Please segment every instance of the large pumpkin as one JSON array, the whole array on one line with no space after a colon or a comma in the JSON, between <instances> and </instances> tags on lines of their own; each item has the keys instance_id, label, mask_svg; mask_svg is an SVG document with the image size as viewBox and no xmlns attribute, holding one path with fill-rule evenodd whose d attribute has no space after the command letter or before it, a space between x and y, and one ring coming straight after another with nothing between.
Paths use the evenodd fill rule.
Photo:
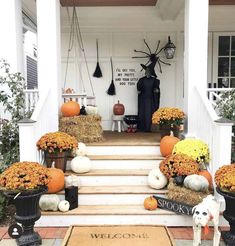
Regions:
<instances>
[{"instance_id":1,"label":"large pumpkin","mask_svg":"<svg viewBox=\"0 0 235 246\"><path fill-rule=\"evenodd\" d=\"M60 169L56 168L48 168L51 179L48 184L48 192L46 193L56 193L60 191L64 188L65 182L64 172Z\"/></svg>"},{"instance_id":2,"label":"large pumpkin","mask_svg":"<svg viewBox=\"0 0 235 246\"><path fill-rule=\"evenodd\" d=\"M171 154L172 154L173 149L176 143L180 141L180 139L176 137L173 136L172 131L170 136L166 136L161 139L160 144L160 151L163 157L165 157Z\"/></svg>"},{"instance_id":3,"label":"large pumpkin","mask_svg":"<svg viewBox=\"0 0 235 246\"><path fill-rule=\"evenodd\" d=\"M156 199L152 196L148 197L144 200L144 208L147 210L155 210L157 208L158 204Z\"/></svg>"},{"instance_id":4,"label":"large pumpkin","mask_svg":"<svg viewBox=\"0 0 235 246\"><path fill-rule=\"evenodd\" d=\"M212 176L209 171L205 170L202 170L201 172L200 170L198 174L202 176L203 176L208 180L210 189L214 188L213 187L213 180Z\"/></svg>"},{"instance_id":5,"label":"large pumpkin","mask_svg":"<svg viewBox=\"0 0 235 246\"><path fill-rule=\"evenodd\" d=\"M61 111L63 116L66 117L70 117L75 116L80 114L80 106L77 102L73 101L69 101L65 103L61 106Z\"/></svg>"}]
</instances>

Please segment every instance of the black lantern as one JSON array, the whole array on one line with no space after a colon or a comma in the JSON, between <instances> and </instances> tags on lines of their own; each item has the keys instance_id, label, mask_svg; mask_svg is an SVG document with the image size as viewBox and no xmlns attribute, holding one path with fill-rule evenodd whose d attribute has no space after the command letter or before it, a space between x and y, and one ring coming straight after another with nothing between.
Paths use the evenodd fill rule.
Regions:
<instances>
[{"instance_id":1,"label":"black lantern","mask_svg":"<svg viewBox=\"0 0 235 246\"><path fill-rule=\"evenodd\" d=\"M175 53L176 47L171 41L170 36L168 36L168 43L165 45L164 50L165 55L167 59L171 59L173 58Z\"/></svg>"}]
</instances>

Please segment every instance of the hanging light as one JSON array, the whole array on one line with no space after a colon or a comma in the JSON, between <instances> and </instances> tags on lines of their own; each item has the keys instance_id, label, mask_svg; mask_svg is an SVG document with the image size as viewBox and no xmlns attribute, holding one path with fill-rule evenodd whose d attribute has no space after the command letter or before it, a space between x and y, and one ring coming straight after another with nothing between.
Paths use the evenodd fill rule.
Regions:
<instances>
[{"instance_id":1,"label":"hanging light","mask_svg":"<svg viewBox=\"0 0 235 246\"><path fill-rule=\"evenodd\" d=\"M167 59L171 59L173 58L175 53L176 47L171 41L170 36L168 36L168 43L165 45L164 50L165 55Z\"/></svg>"}]
</instances>

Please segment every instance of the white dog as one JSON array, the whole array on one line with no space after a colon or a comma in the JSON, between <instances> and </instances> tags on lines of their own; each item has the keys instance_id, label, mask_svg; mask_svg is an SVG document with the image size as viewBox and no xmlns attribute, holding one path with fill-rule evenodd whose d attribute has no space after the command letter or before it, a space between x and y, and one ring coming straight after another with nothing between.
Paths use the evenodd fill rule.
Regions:
<instances>
[{"instance_id":1,"label":"white dog","mask_svg":"<svg viewBox=\"0 0 235 246\"><path fill-rule=\"evenodd\" d=\"M221 233L219 232L218 228L219 222L220 208L220 204L215 200L214 196L210 195L209 195L205 198L204 198L202 202L197 205L192 209L193 215L193 227L194 235L193 246L197 246L201 244L201 227L203 226L207 226L207 224L211 221L214 225L214 229L213 246L219 246L220 238Z\"/></svg>"}]
</instances>

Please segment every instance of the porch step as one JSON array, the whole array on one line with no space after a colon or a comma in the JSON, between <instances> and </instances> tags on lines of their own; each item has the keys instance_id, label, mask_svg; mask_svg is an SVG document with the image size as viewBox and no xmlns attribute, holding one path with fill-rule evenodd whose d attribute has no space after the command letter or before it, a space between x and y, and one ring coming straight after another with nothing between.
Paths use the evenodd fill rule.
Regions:
<instances>
[{"instance_id":1,"label":"porch step","mask_svg":"<svg viewBox=\"0 0 235 246\"><path fill-rule=\"evenodd\" d=\"M143 204L144 199L150 195L157 194L164 197L168 191L167 189L157 190L153 189L146 185L121 185L113 186L107 185L109 186L82 186L78 191L78 201L79 205L130 205L134 204L139 205ZM58 193L61 200L65 199L64 190Z\"/></svg>"},{"instance_id":2,"label":"porch step","mask_svg":"<svg viewBox=\"0 0 235 246\"><path fill-rule=\"evenodd\" d=\"M78 191L79 195L86 194L113 194L111 195L120 194L164 194L168 193L168 190L167 189L163 189L159 190L153 189L146 185L130 185L128 186L125 185L121 186L82 186ZM62 191L56 194L64 194L64 189L63 191Z\"/></svg>"},{"instance_id":3,"label":"porch step","mask_svg":"<svg viewBox=\"0 0 235 246\"><path fill-rule=\"evenodd\" d=\"M119 155L111 154L113 155L108 154L110 155L88 155L88 157L92 160L162 160L165 158L160 155L156 154L142 155L138 154L132 155Z\"/></svg>"},{"instance_id":4,"label":"porch step","mask_svg":"<svg viewBox=\"0 0 235 246\"><path fill-rule=\"evenodd\" d=\"M43 212L41 218L36 222L36 226L55 226L59 224L61 226L68 226L76 224L81 225L95 225L99 224L106 225L134 224L157 225L178 226L192 226L192 217L183 215L178 215L172 212L160 209L157 209L153 211L148 211L143 208L143 204L139 205L132 205L118 205L94 206L90 205L86 206L80 206L76 209L69 211L65 213L59 212Z\"/></svg>"},{"instance_id":5,"label":"porch step","mask_svg":"<svg viewBox=\"0 0 235 246\"><path fill-rule=\"evenodd\" d=\"M108 154L110 155L90 155L88 156L92 162L92 168L95 169L151 169L155 167L158 167L160 162L165 158L160 155L139 155L141 154L133 155L112 155ZM67 170L71 170L71 163L69 160L67 163ZM71 161L72 157L68 159Z\"/></svg>"},{"instance_id":6,"label":"porch step","mask_svg":"<svg viewBox=\"0 0 235 246\"><path fill-rule=\"evenodd\" d=\"M73 171L66 171L65 175L67 176L69 175L86 176L147 176L150 170L148 169L94 169L89 172L80 174L72 172Z\"/></svg>"},{"instance_id":7,"label":"porch step","mask_svg":"<svg viewBox=\"0 0 235 246\"><path fill-rule=\"evenodd\" d=\"M121 215L150 215L171 214L176 214L172 212L160 209L158 209L151 211L144 209L143 205L105 205L107 206L101 205L89 205L85 206L80 206L77 208L64 213L59 211L53 212L50 211L46 212L42 212L43 215L64 215L62 216L71 215Z\"/></svg>"},{"instance_id":8,"label":"porch step","mask_svg":"<svg viewBox=\"0 0 235 246\"><path fill-rule=\"evenodd\" d=\"M100 156L107 155L118 156L122 156L126 155L128 156L143 155L161 155L159 145L142 146L138 145L128 146L123 145L119 146L87 146L87 154L88 156L93 155L93 156L98 155L102 155Z\"/></svg>"},{"instance_id":9,"label":"porch step","mask_svg":"<svg viewBox=\"0 0 235 246\"><path fill-rule=\"evenodd\" d=\"M118 186L123 185L147 185L147 176L149 172L149 170L148 169L142 170L136 170L134 169L130 170L126 169L122 170L114 169L105 169L101 170L91 170L90 172L82 174L77 174L67 170L66 175L76 174L75 175L79 176L80 181L82 186L103 186L114 185Z\"/></svg>"}]
</instances>

